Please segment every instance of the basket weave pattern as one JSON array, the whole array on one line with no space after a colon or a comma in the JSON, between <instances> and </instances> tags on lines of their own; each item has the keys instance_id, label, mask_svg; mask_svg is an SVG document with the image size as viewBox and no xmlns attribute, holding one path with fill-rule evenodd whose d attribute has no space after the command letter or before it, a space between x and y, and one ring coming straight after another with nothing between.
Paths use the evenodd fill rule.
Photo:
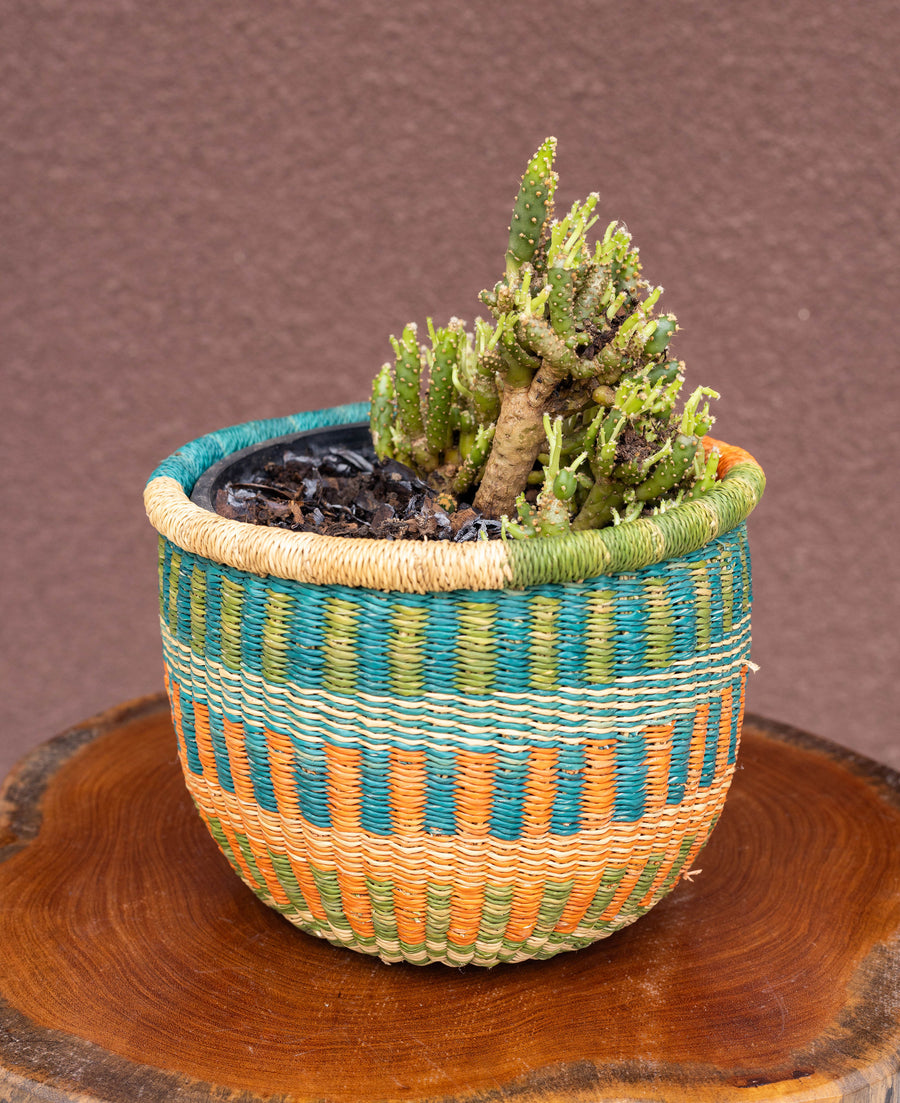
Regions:
<instances>
[{"instance_id":1,"label":"basket weave pattern","mask_svg":"<svg viewBox=\"0 0 900 1103\"><path fill-rule=\"evenodd\" d=\"M466 589L421 593L305 582L245 571L160 539L160 610L167 683L187 786L208 828L239 876L265 901L307 932L390 961L494 964L552 955L587 945L634 921L673 888L708 837L725 801L738 747L749 653L751 584L745 526L742 522L691 552L638 570L514 589Z\"/></svg>"}]
</instances>

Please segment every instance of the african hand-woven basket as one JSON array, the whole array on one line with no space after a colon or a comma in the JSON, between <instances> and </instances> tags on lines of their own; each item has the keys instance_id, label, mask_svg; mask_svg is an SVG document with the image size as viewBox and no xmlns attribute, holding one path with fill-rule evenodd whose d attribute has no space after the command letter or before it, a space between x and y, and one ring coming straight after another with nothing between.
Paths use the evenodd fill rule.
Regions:
<instances>
[{"instance_id":1,"label":"african hand-woven basket","mask_svg":"<svg viewBox=\"0 0 900 1103\"><path fill-rule=\"evenodd\" d=\"M718 484L709 495L648 519L558 538L464 543L346 539L247 525L194 506L188 496L200 473L226 455L285 433L363 420L368 408L361 404L228 429L189 444L160 465L148 485L145 502L160 538L160 615L168 688L184 776L202 818L236 872L258 896L306 932L389 961L495 964L553 955L585 946L633 922L671 890L702 848L723 807L738 749L750 640L751 579L744 521L764 488L762 471L744 451L722 444Z\"/></svg>"}]
</instances>

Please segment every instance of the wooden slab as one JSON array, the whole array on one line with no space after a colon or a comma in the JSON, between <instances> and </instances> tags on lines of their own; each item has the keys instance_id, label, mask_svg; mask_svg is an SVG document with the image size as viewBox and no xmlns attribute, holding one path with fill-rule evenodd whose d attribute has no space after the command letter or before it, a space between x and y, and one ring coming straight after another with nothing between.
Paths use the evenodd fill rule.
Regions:
<instances>
[{"instance_id":1,"label":"wooden slab","mask_svg":"<svg viewBox=\"0 0 900 1103\"><path fill-rule=\"evenodd\" d=\"M580 953L493 969L391 966L307 937L264 906L235 878L191 807L176 760L175 741L162 697L125 705L39 748L9 777L0 811L0 1098L6 1101L186 1101L367 1103L374 1100L541 1101L672 1101L847 1100L885 1103L900 1084L900 777L839 747L759 719L748 718L738 774L720 824L697 864L701 871L632 927Z\"/></svg>"}]
</instances>

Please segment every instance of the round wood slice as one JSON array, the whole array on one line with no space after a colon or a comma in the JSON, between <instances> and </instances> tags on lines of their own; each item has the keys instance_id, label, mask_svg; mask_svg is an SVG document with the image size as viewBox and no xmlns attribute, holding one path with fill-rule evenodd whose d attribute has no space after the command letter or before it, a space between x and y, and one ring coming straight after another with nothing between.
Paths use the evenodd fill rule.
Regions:
<instances>
[{"instance_id":1,"label":"round wood slice","mask_svg":"<svg viewBox=\"0 0 900 1103\"><path fill-rule=\"evenodd\" d=\"M162 697L128 704L42 746L7 781L0 814L0 1099L8 1101L186 1101L367 1103L374 1100L491 1101L622 1101L851 1100L860 1103L894 1100L900 1079L900 784L899 776L836 745L748 716L738 772L723 816L693 875L637 924L584 951L494 969L391 966L306 936L261 904L230 870L193 809L180 776L175 741Z\"/></svg>"}]
</instances>

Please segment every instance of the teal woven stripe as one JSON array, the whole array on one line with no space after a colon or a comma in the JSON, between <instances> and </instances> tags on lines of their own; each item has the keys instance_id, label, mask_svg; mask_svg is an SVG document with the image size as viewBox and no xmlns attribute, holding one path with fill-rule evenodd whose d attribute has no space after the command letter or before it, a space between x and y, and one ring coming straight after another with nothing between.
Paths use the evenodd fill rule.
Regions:
<instances>
[{"instance_id":1,"label":"teal woven stripe","mask_svg":"<svg viewBox=\"0 0 900 1103\"><path fill-rule=\"evenodd\" d=\"M251 445L295 432L305 431L323 426L349 424L368 420L370 404L363 402L338 407L301 413L286 417L251 421L212 433L189 442L168 458L153 471L150 480L163 475L173 478L190 494L196 481L203 472L226 456Z\"/></svg>"},{"instance_id":2,"label":"teal woven stripe","mask_svg":"<svg viewBox=\"0 0 900 1103\"><path fill-rule=\"evenodd\" d=\"M635 575L622 575L617 580L617 594L614 616L614 628L616 644L614 674L619 677L632 676L645 666L647 644L646 629L648 624L645 580Z\"/></svg>"},{"instance_id":3,"label":"teal woven stripe","mask_svg":"<svg viewBox=\"0 0 900 1103\"><path fill-rule=\"evenodd\" d=\"M204 643L205 647L205 658L212 663L222 662L222 592L223 572L207 560L197 558L194 565L204 573L206 578L205 593L206 606Z\"/></svg>"},{"instance_id":4,"label":"teal woven stripe","mask_svg":"<svg viewBox=\"0 0 900 1103\"><path fill-rule=\"evenodd\" d=\"M194 702L190 696L182 693L180 703L181 725L181 731L188 768L191 772L197 775L202 775L203 771L197 747L194 717Z\"/></svg>"},{"instance_id":5,"label":"teal woven stripe","mask_svg":"<svg viewBox=\"0 0 900 1103\"><path fill-rule=\"evenodd\" d=\"M293 603L287 627L288 633L287 667L286 674L288 682L303 689L316 689L322 685L325 662L324 642L325 636L325 610L326 602L331 593L331 588L318 586L306 586L277 579L270 579L269 583L275 593L292 596ZM253 576L243 576L249 580Z\"/></svg>"},{"instance_id":6,"label":"teal woven stripe","mask_svg":"<svg viewBox=\"0 0 900 1103\"><path fill-rule=\"evenodd\" d=\"M235 789L224 732L224 713L213 707L211 702L209 709L209 716L210 736L213 750L216 769L216 781L226 791L233 794ZM233 716L228 718L238 722L239 716ZM182 689L182 702L186 693Z\"/></svg>"},{"instance_id":7,"label":"teal woven stripe","mask_svg":"<svg viewBox=\"0 0 900 1103\"><path fill-rule=\"evenodd\" d=\"M249 724L245 717L243 728L244 738L244 751L247 757L255 799L262 808L271 813L276 813L280 810L275 795L270 771L267 741L263 727L257 722Z\"/></svg>"},{"instance_id":8,"label":"teal woven stripe","mask_svg":"<svg viewBox=\"0 0 900 1103\"><path fill-rule=\"evenodd\" d=\"M721 698L716 697L710 701L703 762L700 783L701 788L709 787L715 776L715 771L717 748L722 708Z\"/></svg>"},{"instance_id":9,"label":"teal woven stripe","mask_svg":"<svg viewBox=\"0 0 900 1103\"><path fill-rule=\"evenodd\" d=\"M521 751L508 751L497 754L494 775L494 787L490 826L490 834L499 839L510 841L520 838L522 831L522 820L525 792L524 783L527 776L529 753L524 747Z\"/></svg>"},{"instance_id":10,"label":"teal woven stripe","mask_svg":"<svg viewBox=\"0 0 900 1103\"><path fill-rule=\"evenodd\" d=\"M571 746L563 746L558 750L557 763L556 790L551 817L550 830L553 834L564 836L576 834L580 828L584 779L585 751L583 747Z\"/></svg>"},{"instance_id":11,"label":"teal woven stripe","mask_svg":"<svg viewBox=\"0 0 900 1103\"><path fill-rule=\"evenodd\" d=\"M306 743L294 747L294 779L301 813L310 822L320 828L328 828L331 824L330 808L328 802L328 767L326 762L324 745L317 743Z\"/></svg>"},{"instance_id":12,"label":"teal woven stripe","mask_svg":"<svg viewBox=\"0 0 900 1103\"><path fill-rule=\"evenodd\" d=\"M676 805L683 801L689 766L690 746L694 723L694 715L685 715L677 718L674 725L669 770L667 804Z\"/></svg>"},{"instance_id":13,"label":"teal woven stripe","mask_svg":"<svg viewBox=\"0 0 900 1103\"><path fill-rule=\"evenodd\" d=\"M361 791L361 824L363 829L378 835L390 835L392 831L390 807L390 750L388 745L381 745L362 749L360 769Z\"/></svg>"},{"instance_id":14,"label":"teal woven stripe","mask_svg":"<svg viewBox=\"0 0 900 1103\"><path fill-rule=\"evenodd\" d=\"M647 750L646 739L641 735L632 735L627 738L619 740L615 746L616 779L614 817L615 821L637 821L643 816L645 805L645 788L647 772L646 754Z\"/></svg>"},{"instance_id":15,"label":"teal woven stripe","mask_svg":"<svg viewBox=\"0 0 900 1103\"><path fill-rule=\"evenodd\" d=\"M425 750L426 800L424 815L424 830L431 834L449 835L454 833L457 827L455 795L457 787L457 758L452 750L440 746L430 745Z\"/></svg>"}]
</instances>

